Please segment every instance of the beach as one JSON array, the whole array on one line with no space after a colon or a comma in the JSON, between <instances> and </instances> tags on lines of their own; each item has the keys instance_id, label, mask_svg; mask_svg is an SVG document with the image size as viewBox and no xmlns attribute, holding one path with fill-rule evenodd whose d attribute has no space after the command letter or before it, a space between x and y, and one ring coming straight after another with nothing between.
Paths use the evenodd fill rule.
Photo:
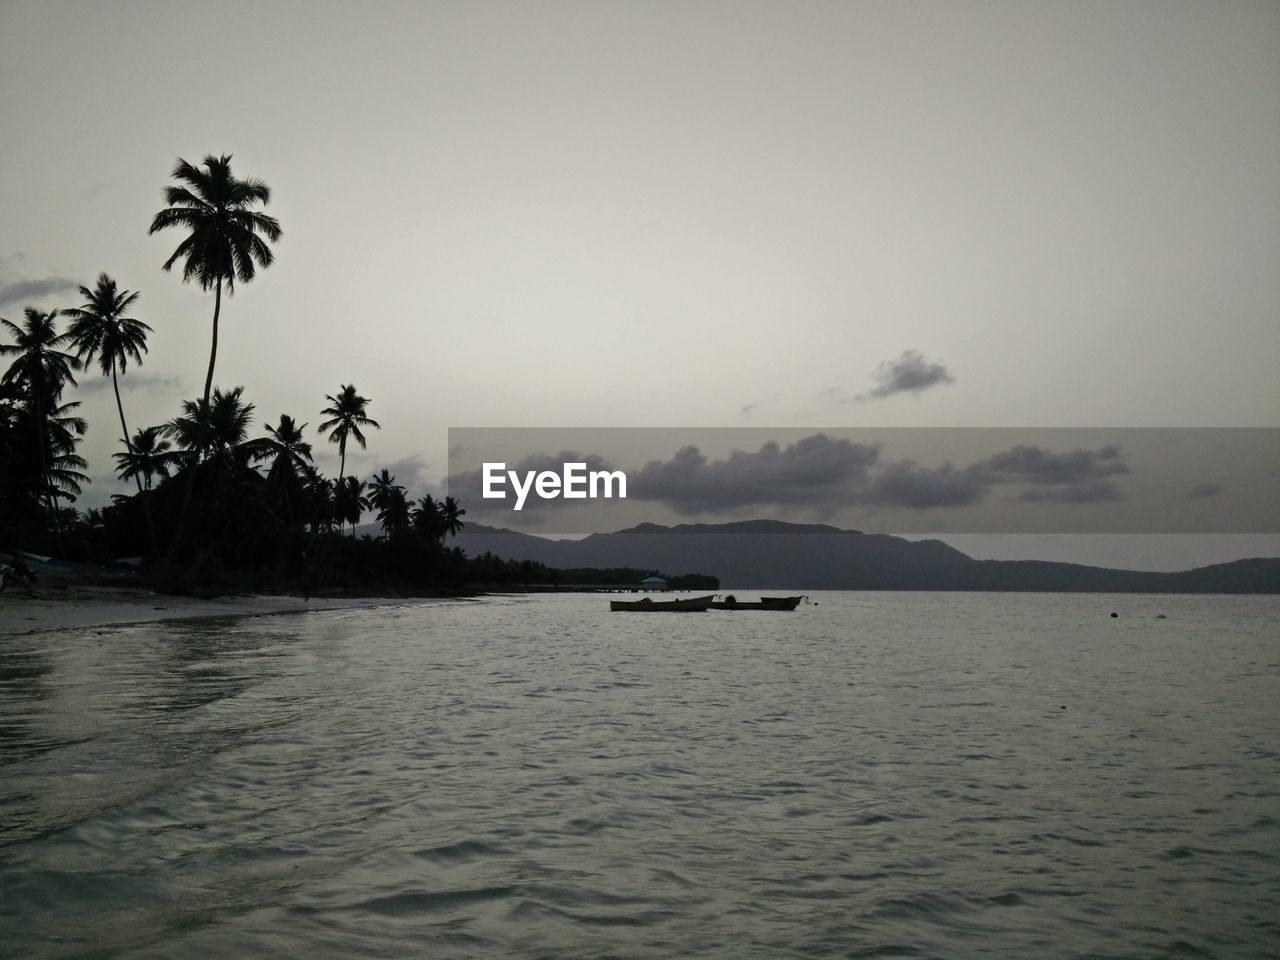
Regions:
<instances>
[{"instance_id":1,"label":"beach","mask_svg":"<svg viewBox=\"0 0 1280 960\"><path fill-rule=\"evenodd\" d=\"M31 596L12 586L0 595L0 636L37 632L171 620L233 616L238 617L350 608L437 602L436 598L340 597L304 597L293 595L241 595L212 598L200 598L168 595L133 587L120 588L85 585L39 587Z\"/></svg>"}]
</instances>

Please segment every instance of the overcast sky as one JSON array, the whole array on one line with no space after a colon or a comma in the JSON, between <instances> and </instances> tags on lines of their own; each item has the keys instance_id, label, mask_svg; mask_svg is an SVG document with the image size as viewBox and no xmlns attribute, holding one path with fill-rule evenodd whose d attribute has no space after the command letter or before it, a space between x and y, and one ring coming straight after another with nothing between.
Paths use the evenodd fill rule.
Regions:
<instances>
[{"instance_id":1,"label":"overcast sky","mask_svg":"<svg viewBox=\"0 0 1280 960\"><path fill-rule=\"evenodd\" d=\"M1278 426L1280 409L1280 5L1270 2L647 2L113 3L2 0L0 17L0 315L17 321L24 306L78 306L74 288L105 271L141 296L134 315L155 327L145 365L124 380L131 427L167 421L203 384L213 299L159 269L181 237L146 233L176 159L231 152L235 174L265 179L284 231L275 265L225 303L216 383L242 386L263 420L287 412L315 427L326 394L354 382L384 427L348 466L368 470L392 462L433 481L444 475L448 426ZM118 489L106 466L118 441L109 389L80 391L92 426L84 451L96 480L81 505L100 503Z\"/></svg>"}]
</instances>

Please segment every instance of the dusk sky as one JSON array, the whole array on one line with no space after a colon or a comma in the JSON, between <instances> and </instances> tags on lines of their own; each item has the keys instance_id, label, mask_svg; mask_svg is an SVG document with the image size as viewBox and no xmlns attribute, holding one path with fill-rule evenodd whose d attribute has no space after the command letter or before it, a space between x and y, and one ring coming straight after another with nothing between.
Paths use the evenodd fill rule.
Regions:
<instances>
[{"instance_id":1,"label":"dusk sky","mask_svg":"<svg viewBox=\"0 0 1280 960\"><path fill-rule=\"evenodd\" d=\"M1280 5L1272 2L680 2L82 3L0 2L0 315L18 322L25 306L72 307L101 271L141 294L133 315L154 327L146 363L121 381L131 429L168 420L204 386L213 297L160 270L181 236L146 233L176 161L230 152L236 176L265 179L283 232L274 265L224 303L216 385L243 385L263 424L286 412L316 428L324 397L353 382L383 426L347 466L366 473L387 464L413 489L445 475L448 427L1280 426ZM108 466L119 440L109 383L92 370L80 376L90 432L82 449L94 480L78 505L97 506L124 489ZM336 473L337 449L314 436L321 469Z\"/></svg>"}]
</instances>

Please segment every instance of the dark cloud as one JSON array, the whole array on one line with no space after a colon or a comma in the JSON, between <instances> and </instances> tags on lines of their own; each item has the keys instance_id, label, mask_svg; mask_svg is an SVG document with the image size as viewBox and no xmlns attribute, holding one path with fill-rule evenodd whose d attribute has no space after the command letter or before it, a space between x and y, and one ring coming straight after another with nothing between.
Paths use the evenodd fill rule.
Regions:
<instances>
[{"instance_id":1,"label":"dark cloud","mask_svg":"<svg viewBox=\"0 0 1280 960\"><path fill-rule=\"evenodd\" d=\"M1064 453L1056 453L1039 447L1018 445L986 459L982 465L991 475L994 482L1011 482L1022 481L1039 485L1058 484L1076 485L1127 472L1128 468L1118 447L1112 445L1103 447L1096 451L1080 449Z\"/></svg>"},{"instance_id":2,"label":"dark cloud","mask_svg":"<svg viewBox=\"0 0 1280 960\"><path fill-rule=\"evenodd\" d=\"M881 363L873 376L879 385L859 399L878 399L905 392L917 394L932 386L954 382L954 378L942 363L929 363L917 350L906 350L897 360Z\"/></svg>"},{"instance_id":3,"label":"dark cloud","mask_svg":"<svg viewBox=\"0 0 1280 960\"><path fill-rule=\"evenodd\" d=\"M60 277L49 277L49 278L22 280L0 283L0 309L15 304L24 306L33 305L30 301L36 301L52 295L78 290L79 284L71 279Z\"/></svg>"},{"instance_id":4,"label":"dark cloud","mask_svg":"<svg viewBox=\"0 0 1280 960\"><path fill-rule=\"evenodd\" d=\"M951 463L925 468L913 460L881 461L879 447L816 434L784 447L770 441L755 452L736 451L723 460L709 460L696 445L684 447L668 460L647 462L641 471L630 475L630 498L660 501L682 514L729 512L745 507L810 507L824 516L851 504L919 509L962 506L982 502L993 487L1000 485L1030 486L1022 498L1029 502L1082 503L1122 499L1120 491L1109 478L1129 471L1118 447L1060 452L1022 444L962 467Z\"/></svg>"},{"instance_id":5,"label":"dark cloud","mask_svg":"<svg viewBox=\"0 0 1280 960\"><path fill-rule=\"evenodd\" d=\"M922 468L913 461L907 460L889 464L875 479L871 488L871 502L881 505L903 506L918 509L966 505L979 502L984 499L993 481L989 473L977 465L959 469L949 463L937 468Z\"/></svg>"},{"instance_id":6,"label":"dark cloud","mask_svg":"<svg viewBox=\"0 0 1280 960\"><path fill-rule=\"evenodd\" d=\"M1214 482L1203 482L1194 486L1186 495L1189 498L1203 498L1216 496L1222 493L1224 490L1223 486Z\"/></svg>"},{"instance_id":7,"label":"dark cloud","mask_svg":"<svg viewBox=\"0 0 1280 960\"><path fill-rule=\"evenodd\" d=\"M802 504L826 511L855 501L867 481L867 472L878 456L879 448L816 434L784 447L772 441L753 452L735 451L723 460L709 461L696 445L683 447L670 460L649 462L629 478L628 498L661 501L680 513L715 512L749 506Z\"/></svg>"}]
</instances>

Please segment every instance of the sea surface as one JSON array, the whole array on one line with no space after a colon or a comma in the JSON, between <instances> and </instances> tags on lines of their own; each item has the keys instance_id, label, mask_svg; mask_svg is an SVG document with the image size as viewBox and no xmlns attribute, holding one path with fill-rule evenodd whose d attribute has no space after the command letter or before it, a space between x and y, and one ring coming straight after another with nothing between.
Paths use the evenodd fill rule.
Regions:
<instances>
[{"instance_id":1,"label":"sea surface","mask_svg":"<svg viewBox=\"0 0 1280 960\"><path fill-rule=\"evenodd\" d=\"M18 958L362 958L1277 957L1280 944L1280 598L1235 597L874 593L819 593L793 613L609 614L603 595L515 597L251 618L163 623L0 637L0 956Z\"/></svg>"}]
</instances>

